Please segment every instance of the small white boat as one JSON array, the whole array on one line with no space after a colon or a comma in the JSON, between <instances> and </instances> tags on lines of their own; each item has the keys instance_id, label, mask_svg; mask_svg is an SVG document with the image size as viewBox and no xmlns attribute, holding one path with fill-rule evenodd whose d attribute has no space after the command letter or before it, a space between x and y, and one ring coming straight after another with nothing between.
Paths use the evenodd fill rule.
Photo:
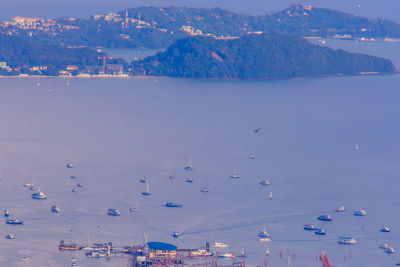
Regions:
<instances>
[{"instance_id":1,"label":"small white boat","mask_svg":"<svg viewBox=\"0 0 400 267\"><path fill-rule=\"evenodd\" d=\"M238 173L238 169L236 168L235 168L233 174L229 177L235 179L241 178L240 177Z\"/></svg>"},{"instance_id":2,"label":"small white boat","mask_svg":"<svg viewBox=\"0 0 400 267\"><path fill-rule=\"evenodd\" d=\"M395 253L396 251L391 247L389 247L384 250L384 251L389 254Z\"/></svg>"},{"instance_id":3,"label":"small white boat","mask_svg":"<svg viewBox=\"0 0 400 267\"><path fill-rule=\"evenodd\" d=\"M224 242L215 242L212 246L212 247L217 248L225 248L229 245L222 243Z\"/></svg>"},{"instance_id":4,"label":"small white boat","mask_svg":"<svg viewBox=\"0 0 400 267\"><path fill-rule=\"evenodd\" d=\"M390 228L389 228L386 226L383 227L379 230L382 232L390 232L391 231Z\"/></svg>"},{"instance_id":5,"label":"small white boat","mask_svg":"<svg viewBox=\"0 0 400 267\"><path fill-rule=\"evenodd\" d=\"M79 191L80 190L76 187L74 187L71 191L75 193Z\"/></svg>"},{"instance_id":6,"label":"small white boat","mask_svg":"<svg viewBox=\"0 0 400 267\"><path fill-rule=\"evenodd\" d=\"M137 202L136 202L134 207L132 207L128 210L131 212L138 212L139 211L138 204Z\"/></svg>"},{"instance_id":7,"label":"small white boat","mask_svg":"<svg viewBox=\"0 0 400 267\"><path fill-rule=\"evenodd\" d=\"M351 237L339 237L338 243L343 244L355 244L357 243L355 239Z\"/></svg>"},{"instance_id":8,"label":"small white boat","mask_svg":"<svg viewBox=\"0 0 400 267\"><path fill-rule=\"evenodd\" d=\"M114 208L110 208L109 210L108 208L107 214L111 216L117 216L121 215L120 211L119 210Z\"/></svg>"},{"instance_id":9,"label":"small white boat","mask_svg":"<svg viewBox=\"0 0 400 267\"><path fill-rule=\"evenodd\" d=\"M184 168L186 170L192 170L193 169L192 165L192 161L191 157L188 157L187 163Z\"/></svg>"},{"instance_id":10,"label":"small white boat","mask_svg":"<svg viewBox=\"0 0 400 267\"><path fill-rule=\"evenodd\" d=\"M359 149L359 145L357 144L355 144L354 149L356 151L360 150Z\"/></svg>"},{"instance_id":11,"label":"small white boat","mask_svg":"<svg viewBox=\"0 0 400 267\"><path fill-rule=\"evenodd\" d=\"M356 216L366 216L366 211L362 209L357 209L359 210L355 210L353 214Z\"/></svg>"},{"instance_id":12,"label":"small white boat","mask_svg":"<svg viewBox=\"0 0 400 267\"><path fill-rule=\"evenodd\" d=\"M25 262L29 261L29 258L28 257L25 257L21 258L21 261L25 261Z\"/></svg>"},{"instance_id":13,"label":"small white boat","mask_svg":"<svg viewBox=\"0 0 400 267\"><path fill-rule=\"evenodd\" d=\"M25 187L29 187L27 188L34 187L34 184L33 184L29 182L26 182L22 185Z\"/></svg>"},{"instance_id":14,"label":"small white boat","mask_svg":"<svg viewBox=\"0 0 400 267\"><path fill-rule=\"evenodd\" d=\"M271 201L273 199L273 195L272 192L270 192L268 197Z\"/></svg>"},{"instance_id":15,"label":"small white boat","mask_svg":"<svg viewBox=\"0 0 400 267\"><path fill-rule=\"evenodd\" d=\"M264 238L259 238L259 242L270 242L271 240L271 239L267 237L262 237Z\"/></svg>"},{"instance_id":16,"label":"small white boat","mask_svg":"<svg viewBox=\"0 0 400 267\"><path fill-rule=\"evenodd\" d=\"M261 185L270 185L270 181L268 180L264 180L259 183Z\"/></svg>"},{"instance_id":17,"label":"small white boat","mask_svg":"<svg viewBox=\"0 0 400 267\"><path fill-rule=\"evenodd\" d=\"M343 206L341 206L337 208L336 211L337 212L344 212L345 211L345 207Z\"/></svg>"},{"instance_id":18,"label":"small white boat","mask_svg":"<svg viewBox=\"0 0 400 267\"><path fill-rule=\"evenodd\" d=\"M69 163L65 166L68 168L73 168L74 167L72 163Z\"/></svg>"},{"instance_id":19,"label":"small white boat","mask_svg":"<svg viewBox=\"0 0 400 267\"><path fill-rule=\"evenodd\" d=\"M186 179L186 182L191 183L193 183L193 178L190 177Z\"/></svg>"},{"instance_id":20,"label":"small white boat","mask_svg":"<svg viewBox=\"0 0 400 267\"><path fill-rule=\"evenodd\" d=\"M256 158L255 154L250 154L249 157L249 159L255 159Z\"/></svg>"},{"instance_id":21,"label":"small white boat","mask_svg":"<svg viewBox=\"0 0 400 267\"><path fill-rule=\"evenodd\" d=\"M219 257L224 258L234 258L235 256L233 252L228 252L230 253L225 253L220 255Z\"/></svg>"}]
</instances>

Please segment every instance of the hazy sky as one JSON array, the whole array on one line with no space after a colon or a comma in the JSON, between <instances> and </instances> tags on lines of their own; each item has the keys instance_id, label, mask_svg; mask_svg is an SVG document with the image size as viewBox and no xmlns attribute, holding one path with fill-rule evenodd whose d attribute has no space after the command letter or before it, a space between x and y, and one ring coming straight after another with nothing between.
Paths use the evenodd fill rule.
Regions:
<instances>
[{"instance_id":1,"label":"hazy sky","mask_svg":"<svg viewBox=\"0 0 400 267\"><path fill-rule=\"evenodd\" d=\"M375 18L386 18L400 22L400 0L307 0L309 1L295 0L0 0L1 6L1 10L0 19L7 19L12 16L16 15L46 17L74 16L86 18L93 14L99 14L121 10L125 8L141 6L168 6L172 5L181 6L206 7L214 7L216 6L236 12L252 14L262 14L283 9L294 3L302 3L322 7L327 7L359 15Z\"/></svg>"}]
</instances>

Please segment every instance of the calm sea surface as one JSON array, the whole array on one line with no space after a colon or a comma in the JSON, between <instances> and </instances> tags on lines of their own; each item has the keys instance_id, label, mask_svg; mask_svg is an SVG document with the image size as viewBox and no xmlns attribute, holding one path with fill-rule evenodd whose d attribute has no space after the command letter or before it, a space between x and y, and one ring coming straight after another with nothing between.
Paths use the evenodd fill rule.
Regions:
<instances>
[{"instance_id":1,"label":"calm sea surface","mask_svg":"<svg viewBox=\"0 0 400 267\"><path fill-rule=\"evenodd\" d=\"M391 266L400 261L398 254L388 255L377 247L383 242L400 251L400 163L400 75L380 75L273 81L226 81L159 78L109 79L71 79L68 87L65 79L40 79L40 87L33 78L0 78L0 210L9 209L12 214L26 220L23 226L0 224L0 266L70 266L70 257L78 258L79 266L126 266L128 258L88 259L80 252L59 252L57 246L60 240L81 244L110 241L117 246L142 243L145 231L149 240L171 242L181 248L194 248L218 241L229 245L226 251L240 252L243 247L246 251L248 264L262 264L267 246L270 252L269 267L287 266L287 257L279 258L279 251L297 253L297 258L292 260L293 266L321 266L315 256L326 250L334 267L362 266L366 267ZM31 191L21 185L28 181L38 184L48 197L46 201L31 200ZM377 43L369 51L396 55L399 45ZM305 223L313 223L327 230L326 237L302 230ZM260 243L256 235L265 226L272 234L270 243ZM351 247L337 244L338 236L352 236L359 242ZM150 182L151 196L145 197L140 194L146 187L138 180L144 174ZM167 201L183 204L183 209L169 209L161 206ZM333 222L317 222L317 216L325 213L332 214ZM106 216L107 208L118 208L122 214L118 217ZM193 160L194 171L183 170L189 154ZM366 209L367 217L356 217L351 214L358 208ZM60 207L61 214L52 214L49 209L54 203ZM235 167L239 168L240 179L229 178ZM385 224L392 229L392 233L383 233L378 230ZM85 186L76 193L71 192L78 181ZM343 204L347 210L339 215L334 209ZM140 210L134 214L127 211L137 203ZM171 237L173 230L183 234L177 240ZM259 181L270 179L270 186L260 186ZM15 234L16 240L5 240L5 234ZM29 263L19 261L24 256L30 257ZM210 193L199 192L206 184ZM72 170L65 167L69 161L75 166ZM185 183L188 177L193 177L193 184ZM354 144L359 144L359 151L353 151ZM337 43L338 47L352 43ZM253 152L256 159L248 159ZM274 199L267 199L271 191ZM261 128L257 134L251 130Z\"/></svg>"}]
</instances>

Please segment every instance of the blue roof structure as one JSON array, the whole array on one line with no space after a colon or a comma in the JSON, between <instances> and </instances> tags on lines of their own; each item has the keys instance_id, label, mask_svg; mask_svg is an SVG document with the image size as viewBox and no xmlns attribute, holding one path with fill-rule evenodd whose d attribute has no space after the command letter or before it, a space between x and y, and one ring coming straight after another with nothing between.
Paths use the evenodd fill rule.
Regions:
<instances>
[{"instance_id":1,"label":"blue roof structure","mask_svg":"<svg viewBox=\"0 0 400 267\"><path fill-rule=\"evenodd\" d=\"M177 246L171 244L160 242L148 242L147 244L150 249L160 250L169 251L177 250Z\"/></svg>"}]
</instances>

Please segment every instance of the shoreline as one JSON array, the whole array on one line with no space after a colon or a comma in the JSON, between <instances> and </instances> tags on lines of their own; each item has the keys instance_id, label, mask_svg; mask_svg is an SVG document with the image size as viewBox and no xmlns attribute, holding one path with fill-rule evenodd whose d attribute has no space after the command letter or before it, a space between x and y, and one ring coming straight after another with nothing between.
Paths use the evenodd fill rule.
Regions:
<instances>
[{"instance_id":1,"label":"shoreline","mask_svg":"<svg viewBox=\"0 0 400 267\"><path fill-rule=\"evenodd\" d=\"M33 75L16 75L6 76L0 75L0 78L19 78L23 79L40 78L49 78L56 79L54 78L69 79L124 79L137 79L135 78L161 79L171 78L178 79L198 79L209 80L232 81L273 81L286 80L309 79L319 78L338 77L342 76L347 77L354 76L391 75L395 75L400 73L400 71L396 71L394 72L363 72L352 74L341 74L343 73L331 74L319 75L303 76L283 78L253 78L249 79L233 78L209 78L187 77L163 76L149 76L145 75L131 76L103 76L99 75L87 76L55 76Z\"/></svg>"}]
</instances>

